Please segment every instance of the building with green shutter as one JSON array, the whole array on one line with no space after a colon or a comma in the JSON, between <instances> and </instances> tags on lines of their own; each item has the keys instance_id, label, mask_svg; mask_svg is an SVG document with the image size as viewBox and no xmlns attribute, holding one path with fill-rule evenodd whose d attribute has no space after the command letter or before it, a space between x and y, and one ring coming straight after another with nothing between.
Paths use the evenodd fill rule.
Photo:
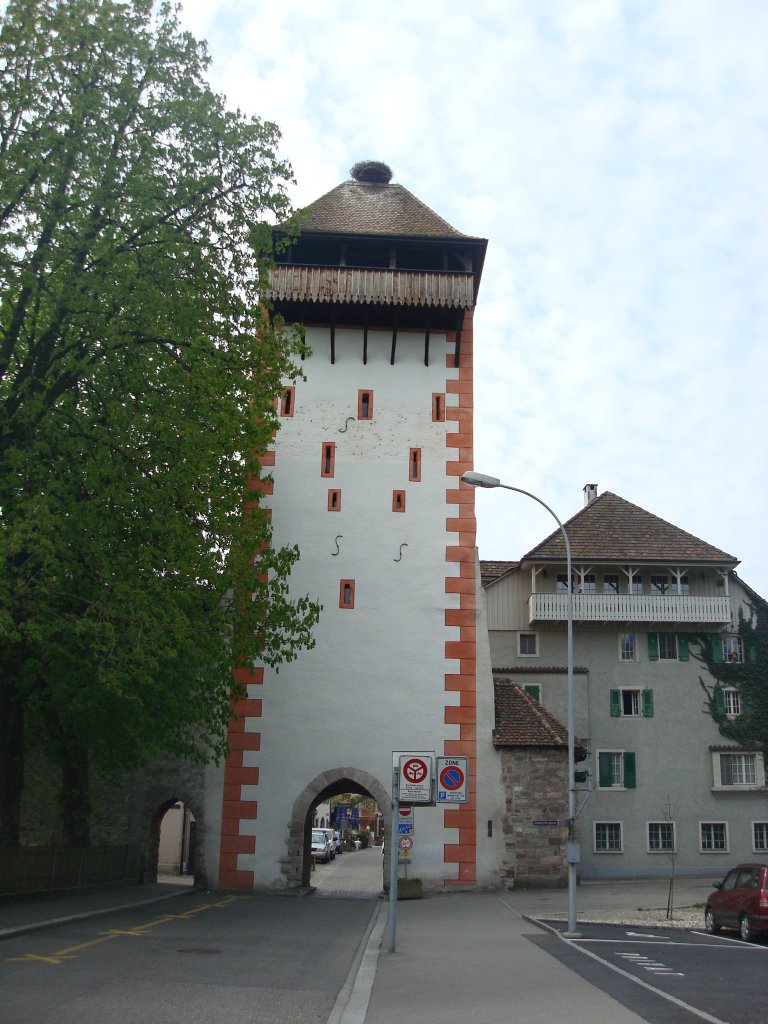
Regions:
<instances>
[{"instance_id":1,"label":"building with green shutter","mask_svg":"<svg viewBox=\"0 0 768 1024\"><path fill-rule=\"evenodd\" d=\"M733 717L751 712L738 690L716 685L702 657L705 649L715 661L739 662L751 657L738 631L739 615L752 616L749 588L736 575L737 558L609 492L598 495L595 485L586 486L584 507L566 523L573 559L575 731L588 757L576 766L581 778L577 824L582 879L668 875L674 862L676 873L720 875L731 863L768 856L768 799L762 755L733 745L720 732L710 710ZM517 562L482 562L482 570L497 707L494 742L502 758L507 803L502 816L506 850L504 872L508 884L523 884L543 842L554 848L562 835L552 823L552 792L546 792L547 814L536 815L536 788L543 790L542 771L525 773L518 754L535 749L550 759L550 774L564 774L564 734L549 724L567 721L566 623L568 586L563 538L558 529ZM536 708L547 712L544 730Z\"/></svg>"}]
</instances>

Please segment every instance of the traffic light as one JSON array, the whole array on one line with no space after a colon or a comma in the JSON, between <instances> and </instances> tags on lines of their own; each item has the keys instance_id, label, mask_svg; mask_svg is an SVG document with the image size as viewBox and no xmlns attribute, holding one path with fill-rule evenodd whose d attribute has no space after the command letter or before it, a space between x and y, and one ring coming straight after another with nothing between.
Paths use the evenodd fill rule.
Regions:
<instances>
[{"instance_id":1,"label":"traffic light","mask_svg":"<svg viewBox=\"0 0 768 1024\"><path fill-rule=\"evenodd\" d=\"M583 769L574 770L574 783L587 783L590 778L590 751L586 746L577 743L574 747L574 764L581 764L585 762Z\"/></svg>"}]
</instances>

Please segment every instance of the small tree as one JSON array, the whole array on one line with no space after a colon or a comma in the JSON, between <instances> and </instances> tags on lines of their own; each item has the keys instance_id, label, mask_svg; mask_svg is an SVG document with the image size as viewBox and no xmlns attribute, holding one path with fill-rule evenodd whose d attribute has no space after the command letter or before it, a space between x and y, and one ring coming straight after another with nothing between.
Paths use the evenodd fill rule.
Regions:
<instances>
[{"instance_id":1,"label":"small tree","mask_svg":"<svg viewBox=\"0 0 768 1024\"><path fill-rule=\"evenodd\" d=\"M671 847L665 851L670 863L670 874L668 886L668 895L666 913L666 919L674 918L674 889L677 854L675 834L675 821L677 809L672 803L670 795L668 793L662 809L662 816L664 823L668 826L672 840Z\"/></svg>"},{"instance_id":2,"label":"small tree","mask_svg":"<svg viewBox=\"0 0 768 1024\"><path fill-rule=\"evenodd\" d=\"M277 127L228 110L204 79L208 61L204 47L179 29L173 8L142 0L9 0L0 34L0 668L0 845L18 842L25 741L39 739L62 766L65 834L69 843L87 842L89 760L115 772L161 750L201 760L225 752L233 666L289 661L310 639L319 608L306 597L290 600L287 583L296 548L272 549L269 519L245 482L259 477L258 459L278 425L272 404L285 379L293 379L302 338L269 317L259 299L271 257L271 223L291 216L285 190L291 168L276 157Z\"/></svg>"}]
</instances>

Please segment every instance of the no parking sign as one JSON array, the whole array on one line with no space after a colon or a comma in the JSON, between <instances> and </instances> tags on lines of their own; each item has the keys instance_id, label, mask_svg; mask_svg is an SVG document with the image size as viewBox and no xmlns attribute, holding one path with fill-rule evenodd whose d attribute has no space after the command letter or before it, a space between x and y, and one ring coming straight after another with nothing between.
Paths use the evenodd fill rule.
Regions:
<instances>
[{"instance_id":1,"label":"no parking sign","mask_svg":"<svg viewBox=\"0 0 768 1024\"><path fill-rule=\"evenodd\" d=\"M468 783L469 779L468 758L464 757L436 757L437 788L437 803L468 803Z\"/></svg>"}]
</instances>

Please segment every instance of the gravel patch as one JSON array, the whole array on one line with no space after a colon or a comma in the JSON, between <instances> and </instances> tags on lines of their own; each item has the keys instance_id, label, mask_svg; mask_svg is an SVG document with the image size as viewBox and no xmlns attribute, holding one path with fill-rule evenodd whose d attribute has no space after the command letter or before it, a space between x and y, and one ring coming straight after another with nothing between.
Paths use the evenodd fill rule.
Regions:
<instances>
[{"instance_id":1,"label":"gravel patch","mask_svg":"<svg viewBox=\"0 0 768 1024\"><path fill-rule=\"evenodd\" d=\"M577 920L582 923L602 923L641 926L651 926L657 928L678 928L704 930L704 907L692 906L690 907L674 907L673 916L668 918L666 908L640 908L634 911L624 910L605 911L583 910L578 913ZM568 915L563 913L546 914L547 920L567 920Z\"/></svg>"}]
</instances>

